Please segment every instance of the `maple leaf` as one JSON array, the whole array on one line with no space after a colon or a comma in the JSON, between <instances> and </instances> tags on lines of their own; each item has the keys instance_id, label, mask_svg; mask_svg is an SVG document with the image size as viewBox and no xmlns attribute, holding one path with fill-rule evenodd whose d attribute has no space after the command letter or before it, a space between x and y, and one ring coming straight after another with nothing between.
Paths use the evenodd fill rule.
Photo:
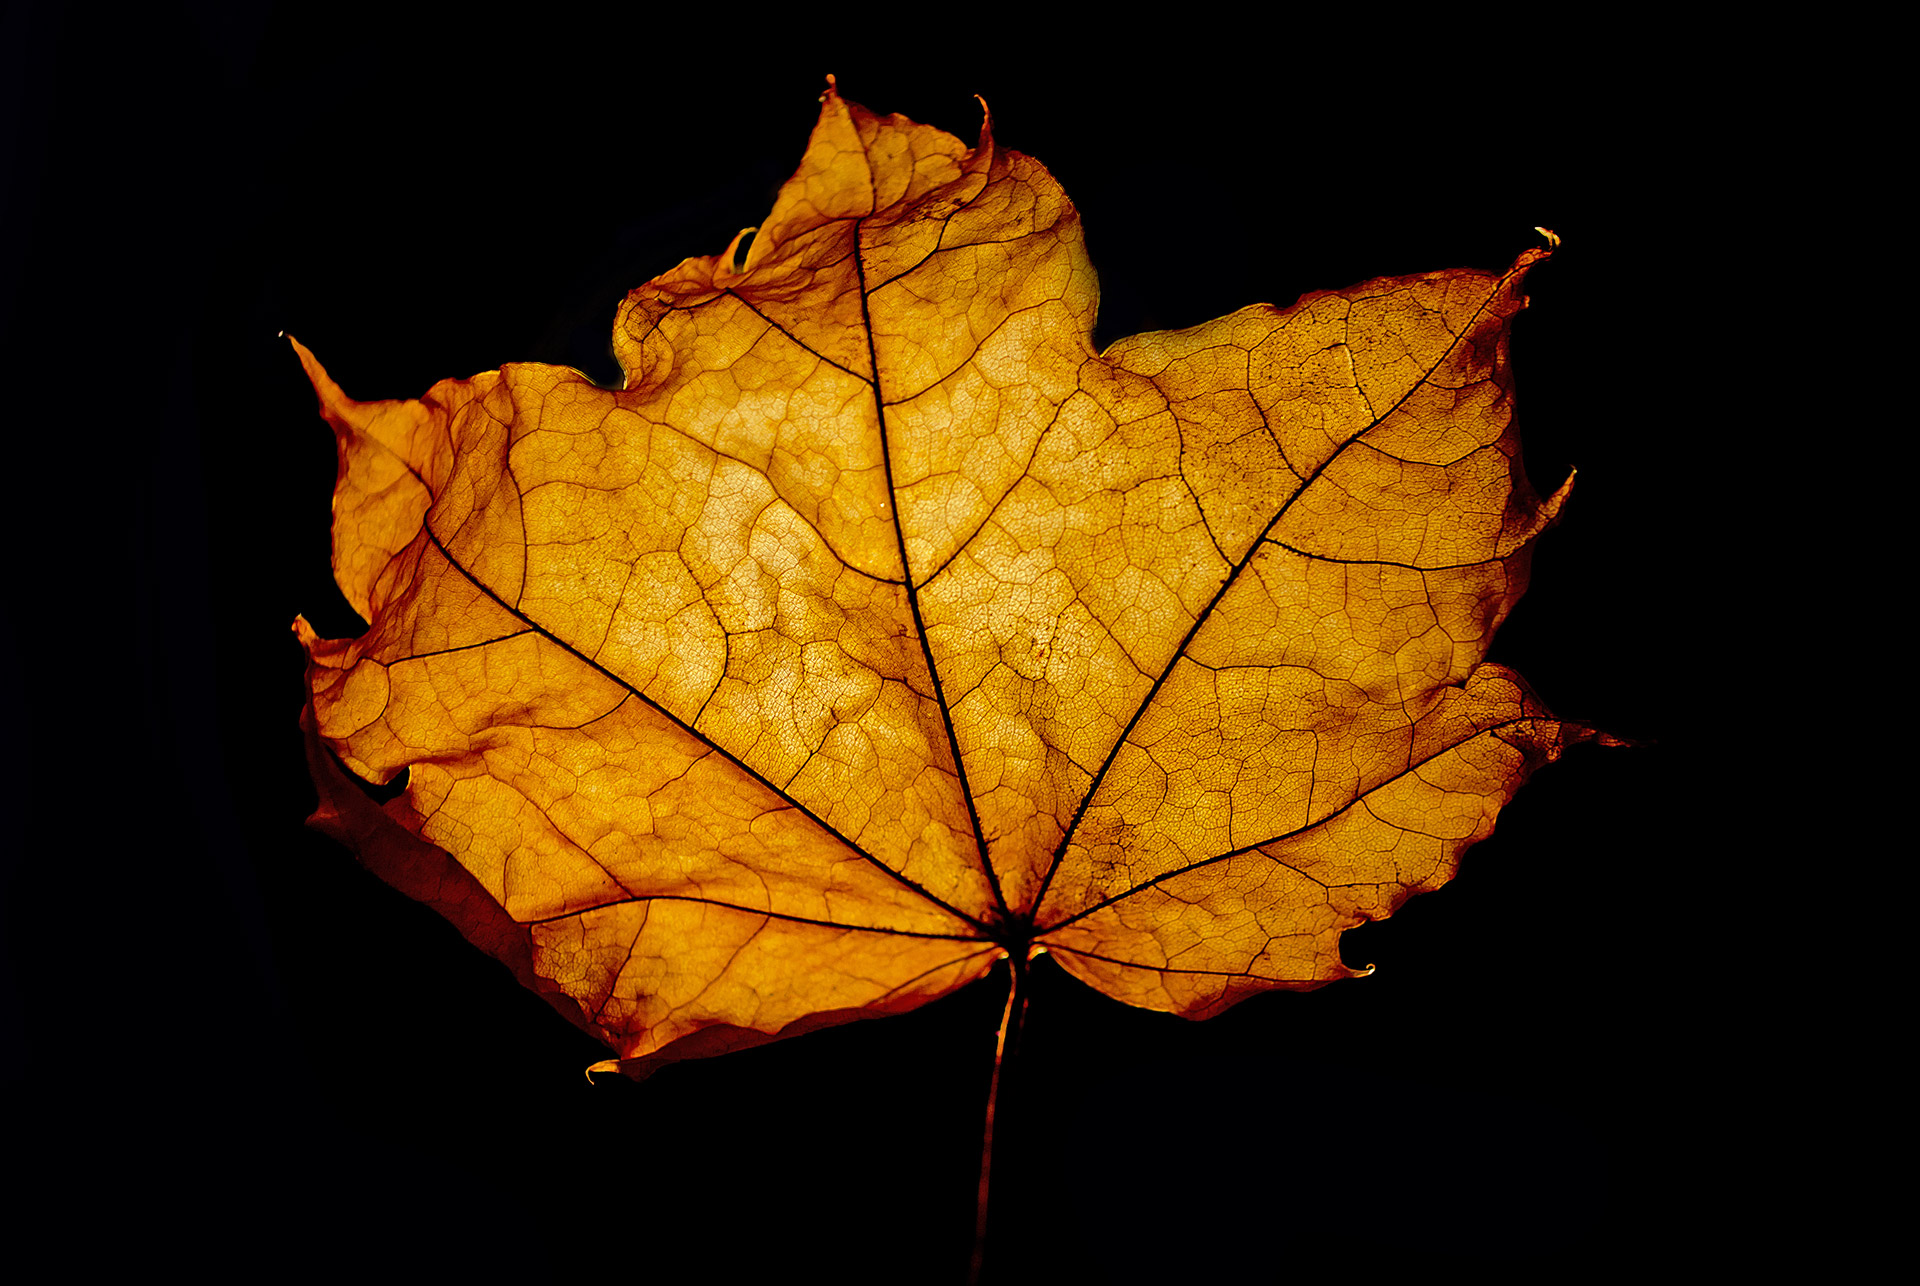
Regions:
<instances>
[{"instance_id":1,"label":"maple leaf","mask_svg":"<svg viewBox=\"0 0 1920 1286\"><path fill-rule=\"evenodd\" d=\"M313 818L391 883L430 904L617 1055L600 1066L629 1072L917 1006L1037 952L1116 999L1200 1019L1262 990L1311 988L1347 976L1338 936L1445 882L1529 772L1595 731L1552 719L1515 674L1483 660L1494 631L1525 588L1531 545L1566 497L1539 498L1520 467L1504 344L1534 249L1503 273L1443 271L1251 307L1198 327L1090 347L1097 290L1073 206L1041 165L1017 153L862 109L829 90L805 156L766 220L718 256L690 259L627 296L613 334L625 387L604 390L569 368L524 364L438 385L419 401L353 402L296 343L340 446L333 561L341 590L371 628L357 640L323 640L295 621L311 662L305 727L321 805ZM405 793L377 805L339 767L379 784L407 772Z\"/></svg>"}]
</instances>

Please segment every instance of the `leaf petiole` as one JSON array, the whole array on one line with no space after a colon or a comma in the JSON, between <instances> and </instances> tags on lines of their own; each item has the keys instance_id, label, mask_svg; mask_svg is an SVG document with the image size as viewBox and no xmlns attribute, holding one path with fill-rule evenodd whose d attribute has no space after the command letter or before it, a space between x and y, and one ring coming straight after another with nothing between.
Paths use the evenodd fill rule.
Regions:
<instances>
[{"instance_id":1,"label":"leaf petiole","mask_svg":"<svg viewBox=\"0 0 1920 1286\"><path fill-rule=\"evenodd\" d=\"M1021 954L1009 953L1011 979L1008 998L999 1029L994 1064L986 1106L977 1199L976 1228L968 1286L979 1286L982 1276L989 1216L989 1193L993 1153L995 1114L1005 1070L1014 1059L1026 1007L1028 984L1028 960Z\"/></svg>"}]
</instances>

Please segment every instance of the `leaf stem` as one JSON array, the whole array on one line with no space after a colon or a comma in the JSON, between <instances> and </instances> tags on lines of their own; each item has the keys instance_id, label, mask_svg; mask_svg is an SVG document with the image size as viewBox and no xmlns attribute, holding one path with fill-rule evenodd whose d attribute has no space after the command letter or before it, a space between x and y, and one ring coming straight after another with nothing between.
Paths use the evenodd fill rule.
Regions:
<instances>
[{"instance_id":1,"label":"leaf stem","mask_svg":"<svg viewBox=\"0 0 1920 1286\"><path fill-rule=\"evenodd\" d=\"M992 1165L995 1117L1004 1071L1014 1060L1027 1000L1028 962L1021 955L1009 953L1011 978L1008 999L999 1028L994 1065L986 1108L978 1189L975 1237L968 1283L977 1286L981 1283L989 1215L989 1190Z\"/></svg>"}]
</instances>

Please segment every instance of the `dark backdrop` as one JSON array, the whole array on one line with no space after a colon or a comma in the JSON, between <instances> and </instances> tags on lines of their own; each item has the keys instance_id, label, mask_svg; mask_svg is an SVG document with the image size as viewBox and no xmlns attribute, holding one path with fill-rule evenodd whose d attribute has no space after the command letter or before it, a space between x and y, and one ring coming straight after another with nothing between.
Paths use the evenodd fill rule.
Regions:
<instances>
[{"instance_id":1,"label":"dark backdrop","mask_svg":"<svg viewBox=\"0 0 1920 1286\"><path fill-rule=\"evenodd\" d=\"M1120 1007L1042 965L1002 1125L997 1280L1280 1280L1327 1267L1557 1264L1630 1254L1697 1156L1691 1109L1707 979L1686 957L1684 885L1708 859L1680 802L1702 731L1676 677L1694 665L1678 518L1702 482L1682 449L1697 417L1649 351L1678 342L1656 279L1694 235L1699 180L1725 161L1715 116L1672 89L1658 40L1634 48L1629 90L1599 29L1550 40L1503 19L1392 38L1366 15L1288 17L1284 40L1225 24L1125 31L959 15L861 39L721 10L687 19L636 6L611 25L531 9L519 20L398 21L385 7L199 5L104 23L48 4L10 9L6 40L10 588L5 604L10 817L5 916L10 1127L34 1178L33 1219L76 1255L587 1276L698 1268L723 1281L771 1266L930 1282L959 1280L970 1239L978 1136L1004 976L914 1013L665 1071L642 1086L580 1075L603 1052L439 922L300 825L312 804L295 723L303 692L294 613L334 636L358 630L327 568L333 445L281 330L299 335L356 398L404 397L512 359L570 363L611 383L606 334L624 291L760 219L801 152L827 71L850 99L972 136L984 94L1003 144L1043 159L1079 206L1103 289L1100 341L1381 276L1463 265L1500 268L1552 226L1566 248L1535 275L1512 341L1528 470L1544 492L1577 465L1581 484L1492 656L1520 669L1554 710L1654 745L1577 751L1530 783L1452 885L1345 939L1373 978L1253 1000L1204 1025Z\"/></svg>"}]
</instances>

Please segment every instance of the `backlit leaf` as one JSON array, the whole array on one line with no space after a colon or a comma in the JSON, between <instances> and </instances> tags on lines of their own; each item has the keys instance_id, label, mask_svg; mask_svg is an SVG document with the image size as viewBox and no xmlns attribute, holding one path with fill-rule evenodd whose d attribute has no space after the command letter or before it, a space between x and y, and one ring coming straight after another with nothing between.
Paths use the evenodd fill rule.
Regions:
<instances>
[{"instance_id":1,"label":"backlit leaf","mask_svg":"<svg viewBox=\"0 0 1920 1286\"><path fill-rule=\"evenodd\" d=\"M1069 973L1128 1003L1203 1018L1253 993L1342 979L1339 934L1445 882L1529 772L1593 731L1553 720L1515 674L1482 659L1568 489L1542 501L1520 467L1504 341L1537 249L1500 274L1463 270L1381 280L1092 350L1096 287L1073 205L1032 158L847 104L830 89L805 156L763 225L713 257L689 259L628 295L613 333L625 386L604 390L569 368L525 364L437 385L420 401L356 403L299 347L340 447L333 558L341 590L371 628L356 640L324 640L296 621L310 658L309 748L322 802L315 818L393 884L434 906L613 1052L626 1072L920 1005L980 977L999 958L1049 951ZM339 767L377 784L406 773L404 794L376 805Z\"/></svg>"}]
</instances>

